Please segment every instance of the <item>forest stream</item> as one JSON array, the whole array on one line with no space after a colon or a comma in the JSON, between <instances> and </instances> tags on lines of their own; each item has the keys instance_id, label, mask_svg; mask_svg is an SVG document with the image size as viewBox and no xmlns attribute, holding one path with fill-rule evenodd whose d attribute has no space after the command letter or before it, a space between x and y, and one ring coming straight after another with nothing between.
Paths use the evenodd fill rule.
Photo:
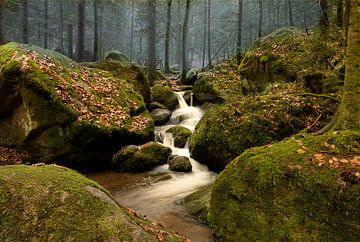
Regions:
<instances>
[{"instance_id":1,"label":"forest stream","mask_svg":"<svg viewBox=\"0 0 360 242\"><path fill-rule=\"evenodd\" d=\"M192 173L179 173L169 171L168 164L160 166L149 172L145 173L136 174L108 172L96 172L87 174L88 177L97 181L112 192L115 198L120 204L131 208L150 219L161 224L166 228L176 231L186 236L192 241L199 241L204 242L213 240L211 231L208 227L186 213L185 209L182 202L183 198L196 190L213 182L216 177L216 173L209 171L207 166L201 164L195 160L190 158L192 169ZM155 133L158 142L161 142L172 149L172 155L185 156L190 157L188 145L183 148L175 148L172 134L164 132L168 129L177 125L183 126L189 129L193 132L197 124L203 115L203 110L198 107L189 106L185 101L183 97L184 93L180 92L177 95L179 102L178 108L173 112L170 120L166 125L155 127ZM147 177L164 177L166 174L172 177L164 181L146 183ZM143 183L139 183L142 179Z\"/></svg>"}]
</instances>

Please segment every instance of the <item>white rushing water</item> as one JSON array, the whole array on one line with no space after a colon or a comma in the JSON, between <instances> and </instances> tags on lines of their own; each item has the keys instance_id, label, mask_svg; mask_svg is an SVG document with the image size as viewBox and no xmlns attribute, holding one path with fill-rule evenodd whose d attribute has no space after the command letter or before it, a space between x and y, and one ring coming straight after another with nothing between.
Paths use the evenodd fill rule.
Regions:
<instances>
[{"instance_id":1,"label":"white rushing water","mask_svg":"<svg viewBox=\"0 0 360 242\"><path fill-rule=\"evenodd\" d=\"M150 172L154 174L167 172L171 175L171 179L155 183L147 187L142 187L132 190L120 193L115 195L118 201L122 204L132 208L163 224L168 227L169 226L175 229L179 229L176 224L183 223L180 227L186 230L195 230L191 233L198 233L201 235L201 228L193 222L185 218L183 208L178 202L187 195L195 191L199 188L213 182L216 178L216 174L208 170L207 166L201 164L190 157L188 145L184 148L178 148L174 147L174 140L171 134L165 132L170 128L179 125L183 126L189 129L193 132L197 124L203 115L203 111L197 107L188 106L183 97L184 93L180 92L176 93L179 101L179 107L173 112L169 123L163 126L155 127L155 133L157 137L162 137L162 143L172 149L172 155L184 156L189 157L192 165L192 172L188 173L182 173L172 172L168 170L168 164L163 165ZM205 237L203 241L208 241Z\"/></svg>"}]
</instances>

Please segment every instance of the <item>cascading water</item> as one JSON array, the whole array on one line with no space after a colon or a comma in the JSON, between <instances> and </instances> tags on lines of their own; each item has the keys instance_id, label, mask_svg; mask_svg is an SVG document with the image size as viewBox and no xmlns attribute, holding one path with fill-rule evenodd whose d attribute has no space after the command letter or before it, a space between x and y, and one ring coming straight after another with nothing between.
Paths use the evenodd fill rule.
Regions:
<instances>
[{"instance_id":1,"label":"cascading water","mask_svg":"<svg viewBox=\"0 0 360 242\"><path fill-rule=\"evenodd\" d=\"M177 95L179 102L179 107L173 112L169 123L163 126L155 127L155 132L157 137L161 137L163 145L170 147L172 150L172 155L185 156L189 157L192 165L192 173L178 173L169 171L167 164L156 168L150 173L162 173L166 172L172 175L170 180L155 183L151 186L138 188L130 191L116 193L115 196L120 203L136 210L152 219L161 223L166 227L171 228L184 234L189 237L193 241L211 241L211 233L207 228L194 220L186 216L184 209L178 202L187 195L195 191L199 188L213 182L217 174L209 171L207 167L190 158L188 145L184 148L178 148L174 147L174 140L171 134L165 132L170 128L179 125L183 126L189 129L193 132L197 124L203 115L203 111L197 107L188 106L183 97L184 93L180 91Z\"/></svg>"}]
</instances>

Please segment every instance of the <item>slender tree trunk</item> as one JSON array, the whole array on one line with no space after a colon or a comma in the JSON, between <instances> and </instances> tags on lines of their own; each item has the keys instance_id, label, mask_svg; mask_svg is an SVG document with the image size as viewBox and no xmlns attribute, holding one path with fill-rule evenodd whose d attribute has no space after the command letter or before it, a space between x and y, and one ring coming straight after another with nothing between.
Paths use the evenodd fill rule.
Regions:
<instances>
[{"instance_id":1,"label":"slender tree trunk","mask_svg":"<svg viewBox=\"0 0 360 242\"><path fill-rule=\"evenodd\" d=\"M243 13L243 0L239 0L239 10L238 15L237 32L237 63L240 64L241 60L241 56L242 38L242 31Z\"/></svg>"},{"instance_id":2,"label":"slender tree trunk","mask_svg":"<svg viewBox=\"0 0 360 242\"><path fill-rule=\"evenodd\" d=\"M181 65L182 51L182 41L181 43L182 36L183 24L181 23L182 15L182 2L181 0L177 0L177 16L178 20L177 29L177 50L176 54L178 62L176 63L180 65Z\"/></svg>"},{"instance_id":3,"label":"slender tree trunk","mask_svg":"<svg viewBox=\"0 0 360 242\"><path fill-rule=\"evenodd\" d=\"M64 23L63 6L63 1L59 1L60 7L59 5L60 11L60 23L59 27L60 35L60 44L59 49L61 53L64 53Z\"/></svg>"},{"instance_id":4,"label":"slender tree trunk","mask_svg":"<svg viewBox=\"0 0 360 242\"><path fill-rule=\"evenodd\" d=\"M93 2L94 16L94 44L93 48L94 56L93 60L96 61L98 58L99 51L98 44L99 35L98 32L98 0L94 0Z\"/></svg>"},{"instance_id":5,"label":"slender tree trunk","mask_svg":"<svg viewBox=\"0 0 360 242\"><path fill-rule=\"evenodd\" d=\"M212 63L211 46L211 0L208 0L208 8L207 19L208 17L207 23L208 27L207 31L208 37L208 67L212 68Z\"/></svg>"},{"instance_id":6,"label":"slender tree trunk","mask_svg":"<svg viewBox=\"0 0 360 242\"><path fill-rule=\"evenodd\" d=\"M290 26L294 26L293 18L293 14L291 0L287 0L288 2L287 6L288 8L288 12L289 22Z\"/></svg>"},{"instance_id":7,"label":"slender tree trunk","mask_svg":"<svg viewBox=\"0 0 360 242\"><path fill-rule=\"evenodd\" d=\"M3 14L4 2L2 1L0 1L0 45L4 43L5 42L3 26L2 24L3 22Z\"/></svg>"},{"instance_id":8,"label":"slender tree trunk","mask_svg":"<svg viewBox=\"0 0 360 242\"><path fill-rule=\"evenodd\" d=\"M320 5L321 15L320 19L319 24L322 28L323 30L327 30L329 26L329 11L328 0L320 0Z\"/></svg>"},{"instance_id":9,"label":"slender tree trunk","mask_svg":"<svg viewBox=\"0 0 360 242\"><path fill-rule=\"evenodd\" d=\"M170 60L169 62L170 56L170 37L171 19L171 14L172 0L167 0L167 14L166 27L165 46L165 71L166 73L170 73L171 72L170 67Z\"/></svg>"},{"instance_id":10,"label":"slender tree trunk","mask_svg":"<svg viewBox=\"0 0 360 242\"><path fill-rule=\"evenodd\" d=\"M73 26L72 24L68 24L67 29L68 45L68 54L69 58L73 58Z\"/></svg>"},{"instance_id":11,"label":"slender tree trunk","mask_svg":"<svg viewBox=\"0 0 360 242\"><path fill-rule=\"evenodd\" d=\"M346 60L346 64L345 83L342 97L342 101L335 116L335 123L334 130L342 130L347 129L360 131L360 118L359 120L360 113L360 65L359 67L360 59L360 3L356 0L351 0L351 8L349 30L348 42Z\"/></svg>"},{"instance_id":12,"label":"slender tree trunk","mask_svg":"<svg viewBox=\"0 0 360 242\"><path fill-rule=\"evenodd\" d=\"M85 42L85 15L86 1L84 0L80 0L78 4L78 20L77 39L77 59L78 61L82 61L84 57L84 53L85 45L84 40Z\"/></svg>"},{"instance_id":13,"label":"slender tree trunk","mask_svg":"<svg viewBox=\"0 0 360 242\"><path fill-rule=\"evenodd\" d=\"M203 28L204 26L203 33L203 45L202 62L202 69L206 68L205 67L206 51L206 46L207 30L207 0L204 0L204 19Z\"/></svg>"},{"instance_id":14,"label":"slender tree trunk","mask_svg":"<svg viewBox=\"0 0 360 242\"><path fill-rule=\"evenodd\" d=\"M49 35L48 30L48 0L45 0L44 2L44 6L45 14L44 12L45 17L44 22L44 48L47 49L48 47L48 33Z\"/></svg>"},{"instance_id":15,"label":"slender tree trunk","mask_svg":"<svg viewBox=\"0 0 360 242\"><path fill-rule=\"evenodd\" d=\"M187 47L188 31L188 27L190 12L191 2L190 0L186 0L186 6L184 22L183 27L182 49L182 65L181 78L181 82L184 83L186 82L186 77L188 69L187 62Z\"/></svg>"},{"instance_id":16,"label":"slender tree trunk","mask_svg":"<svg viewBox=\"0 0 360 242\"><path fill-rule=\"evenodd\" d=\"M104 47L103 42L104 44L103 38L104 40L103 25L103 13L104 9L103 4L99 4L101 5L98 5L98 56L97 54L98 59L102 59L104 56Z\"/></svg>"},{"instance_id":17,"label":"slender tree trunk","mask_svg":"<svg viewBox=\"0 0 360 242\"><path fill-rule=\"evenodd\" d=\"M259 13L258 24L258 38L262 37L262 30L263 14L263 9L262 0L258 0L258 9Z\"/></svg>"},{"instance_id":18,"label":"slender tree trunk","mask_svg":"<svg viewBox=\"0 0 360 242\"><path fill-rule=\"evenodd\" d=\"M28 7L28 0L22 0L23 12L22 20L23 34L23 43L28 44L29 42L29 35L28 37L29 31L29 26Z\"/></svg>"},{"instance_id":19,"label":"slender tree trunk","mask_svg":"<svg viewBox=\"0 0 360 242\"><path fill-rule=\"evenodd\" d=\"M130 56L130 63L133 59L133 53L134 37L134 12L135 8L133 0L131 3L131 25L130 42L130 53L129 58Z\"/></svg>"},{"instance_id":20,"label":"slender tree trunk","mask_svg":"<svg viewBox=\"0 0 360 242\"><path fill-rule=\"evenodd\" d=\"M345 32L345 44L349 43L348 42L349 23L350 21L351 5L351 0L345 0L345 14L344 18Z\"/></svg>"},{"instance_id":21,"label":"slender tree trunk","mask_svg":"<svg viewBox=\"0 0 360 242\"><path fill-rule=\"evenodd\" d=\"M336 15L337 21L336 19L337 25L340 29L341 28L343 27L344 17L344 0L337 0L336 4L337 12L337 17Z\"/></svg>"},{"instance_id":22,"label":"slender tree trunk","mask_svg":"<svg viewBox=\"0 0 360 242\"><path fill-rule=\"evenodd\" d=\"M149 43L148 52L148 80L151 86L154 82L156 78L156 0L148 0L148 35L149 33L148 40L148 45Z\"/></svg>"}]
</instances>

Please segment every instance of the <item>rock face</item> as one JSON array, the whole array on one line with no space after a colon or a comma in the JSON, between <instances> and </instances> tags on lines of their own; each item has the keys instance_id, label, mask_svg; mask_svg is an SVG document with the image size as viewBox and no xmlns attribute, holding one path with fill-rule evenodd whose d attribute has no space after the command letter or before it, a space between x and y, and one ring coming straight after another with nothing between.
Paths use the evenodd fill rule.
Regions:
<instances>
[{"instance_id":1,"label":"rock face","mask_svg":"<svg viewBox=\"0 0 360 242\"><path fill-rule=\"evenodd\" d=\"M111 162L112 168L119 171L128 172L134 172L147 171L159 165L166 164L167 160L171 153L171 149L169 148L154 142L150 142L144 145L140 146L130 145L123 148L115 154Z\"/></svg>"},{"instance_id":2,"label":"rock face","mask_svg":"<svg viewBox=\"0 0 360 242\"><path fill-rule=\"evenodd\" d=\"M154 124L158 126L166 124L170 119L171 115L171 111L170 111L167 109L162 109L158 108L151 111L151 115L154 121Z\"/></svg>"},{"instance_id":3,"label":"rock face","mask_svg":"<svg viewBox=\"0 0 360 242\"><path fill-rule=\"evenodd\" d=\"M155 241L158 235L165 236L166 240L178 241L184 239L172 233L166 233L152 222L143 219L131 210L119 206L107 191L96 183L88 179L76 172L66 168L52 165L36 167L20 165L0 167L0 204L1 208L0 225L0 241L127 241Z\"/></svg>"},{"instance_id":4,"label":"rock face","mask_svg":"<svg viewBox=\"0 0 360 242\"><path fill-rule=\"evenodd\" d=\"M30 156L29 160L39 162L57 161L64 164L73 166L86 163L86 165L108 165L108 161L118 148L128 144L140 144L153 139L153 122L140 95L135 91L132 83L118 80L111 73L91 68L84 67L58 53L27 45L10 43L0 47L0 66L1 70L0 81L0 145L17 147L28 152Z\"/></svg>"},{"instance_id":5,"label":"rock face","mask_svg":"<svg viewBox=\"0 0 360 242\"><path fill-rule=\"evenodd\" d=\"M110 52L106 54L105 60L110 60L124 62L128 61L128 57L123 53L117 50L114 50L110 51Z\"/></svg>"},{"instance_id":6,"label":"rock face","mask_svg":"<svg viewBox=\"0 0 360 242\"><path fill-rule=\"evenodd\" d=\"M193 90L194 95L197 100L203 103L207 102L214 103L220 103L224 100L220 97L219 92L208 78L207 76L199 76L197 81L196 81L194 85Z\"/></svg>"},{"instance_id":7,"label":"rock face","mask_svg":"<svg viewBox=\"0 0 360 242\"><path fill-rule=\"evenodd\" d=\"M173 135L174 141L174 146L178 148L184 148L188 140L192 133L189 129L182 126L176 126L166 130L166 133L170 133Z\"/></svg>"},{"instance_id":8,"label":"rock face","mask_svg":"<svg viewBox=\"0 0 360 242\"><path fill-rule=\"evenodd\" d=\"M177 107L178 103L178 100L176 95L168 86L160 84L158 84L151 88L152 96L153 100L156 102L158 102L166 106L169 110L173 110Z\"/></svg>"},{"instance_id":9,"label":"rock face","mask_svg":"<svg viewBox=\"0 0 360 242\"><path fill-rule=\"evenodd\" d=\"M333 114L331 110L336 110L336 104L310 97L304 97L289 95L284 95L284 93L296 92L299 88L292 84L287 84L273 89L272 93L258 97L243 97L239 100L210 108L198 124L194 133L191 137L189 146L193 158L208 165L212 169L216 171L222 171L228 163L248 148L268 144L272 142L281 140L306 128L307 125L313 124L319 116L318 111L318 107L323 107L326 105L329 109L323 113L322 118L316 124L321 126L326 124Z\"/></svg>"},{"instance_id":10,"label":"rock face","mask_svg":"<svg viewBox=\"0 0 360 242\"><path fill-rule=\"evenodd\" d=\"M191 172L192 170L192 166L189 158L184 156L174 156L169 162L169 168L171 171L182 172Z\"/></svg>"},{"instance_id":11,"label":"rock face","mask_svg":"<svg viewBox=\"0 0 360 242\"><path fill-rule=\"evenodd\" d=\"M204 223L205 223L209 222L207 218L209 209L210 198L212 187L213 186L209 185L199 189L199 190L189 195L184 198L184 203L186 211L186 212L195 217Z\"/></svg>"},{"instance_id":12,"label":"rock face","mask_svg":"<svg viewBox=\"0 0 360 242\"><path fill-rule=\"evenodd\" d=\"M210 203L209 223L219 241L261 241L265 240L276 241L358 241L360 237L360 184L359 180L360 166L359 157L355 155L360 151L359 141L360 133L346 131L348 132L330 132L322 136L298 135L290 139L268 146L254 148L248 150L231 162L216 180L212 191Z\"/></svg>"}]
</instances>

